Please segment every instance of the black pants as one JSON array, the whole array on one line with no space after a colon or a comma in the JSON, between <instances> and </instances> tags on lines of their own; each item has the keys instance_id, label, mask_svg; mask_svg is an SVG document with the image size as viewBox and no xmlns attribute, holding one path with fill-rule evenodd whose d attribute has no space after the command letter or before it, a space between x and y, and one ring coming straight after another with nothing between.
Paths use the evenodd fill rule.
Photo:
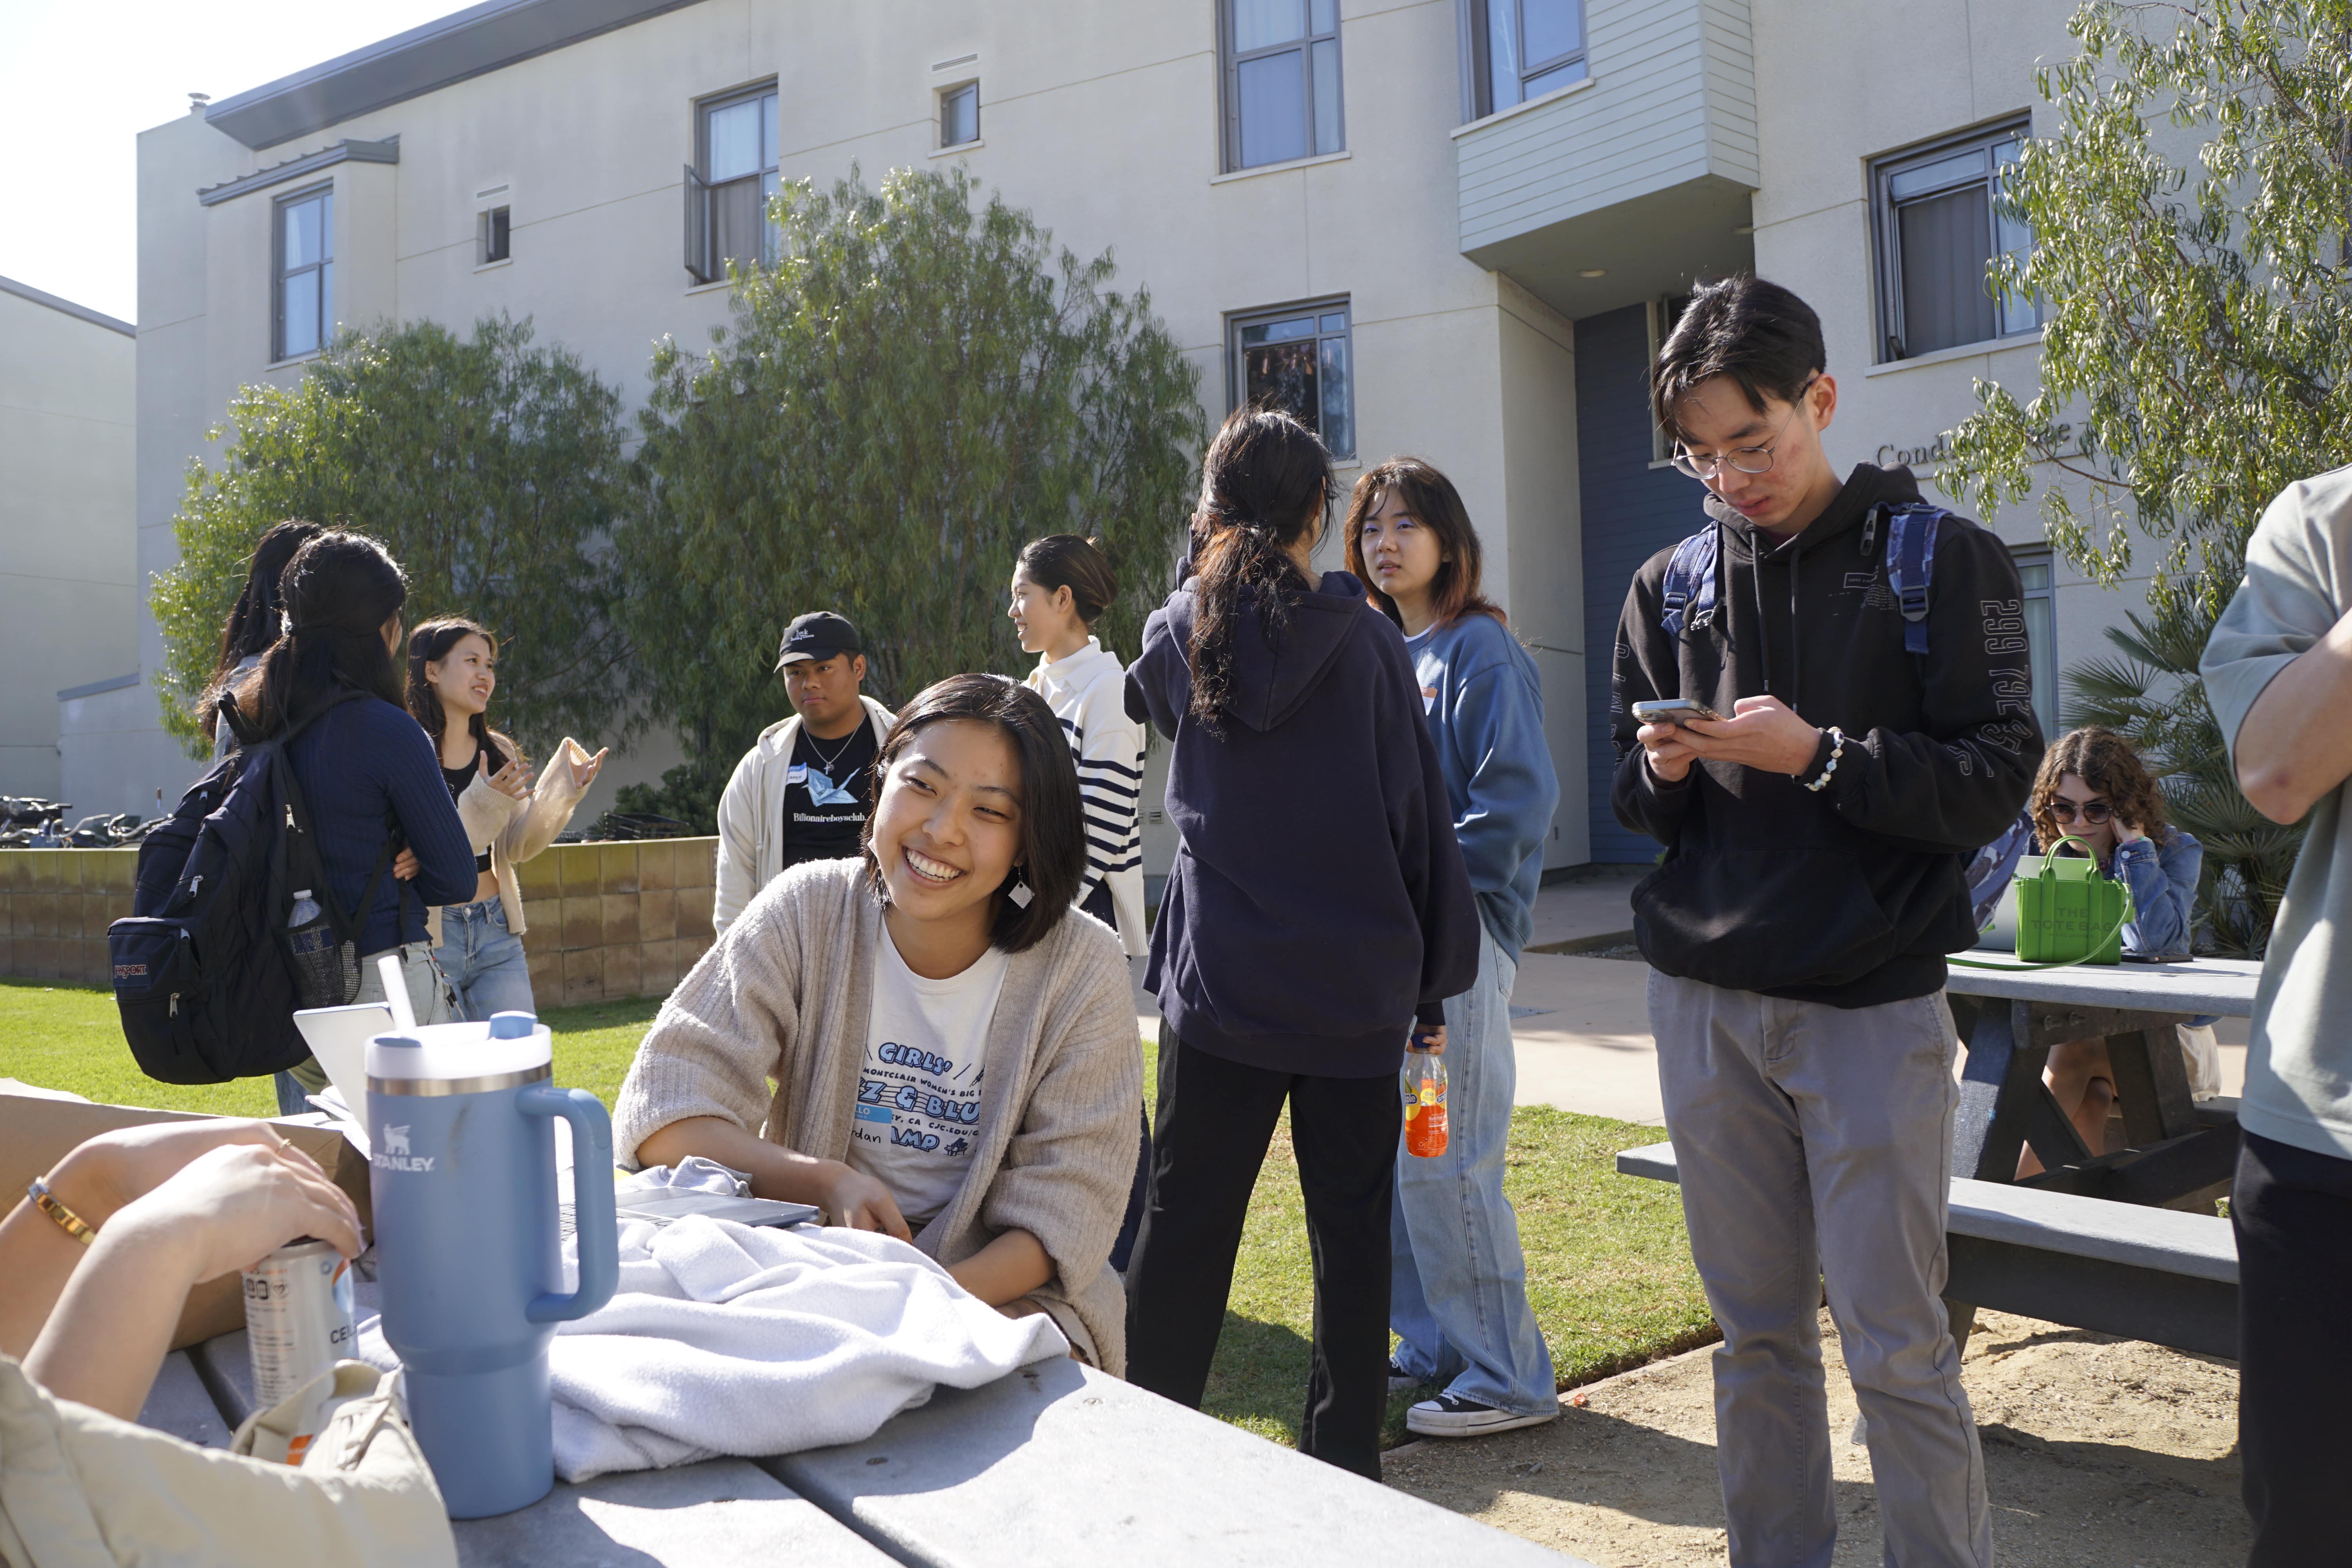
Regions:
<instances>
[{"instance_id":1,"label":"black pants","mask_svg":"<svg viewBox=\"0 0 2352 1568\"><path fill-rule=\"evenodd\" d=\"M2255 1529L2250 1568L2295 1568L2345 1561L2343 1496L2352 1462L2352 1343L2347 1337L2347 1301L2352 1301L2352 1160L2335 1158L2243 1132L2231 1206L2240 1266L2241 1448L2243 1467L2242 1497Z\"/></svg>"},{"instance_id":2,"label":"black pants","mask_svg":"<svg viewBox=\"0 0 2352 1568\"><path fill-rule=\"evenodd\" d=\"M1129 1271L1129 1381L1192 1407L1201 1404L1222 1327L1249 1200L1279 1114L1287 1100L1311 1253L1314 1290L1312 1364L1298 1447L1310 1456L1378 1480L1379 1436L1386 1402L1391 1206L1402 1103L1394 1074L1350 1079L1297 1075L1244 1066L1187 1047L1170 1033L1160 1048L1151 1182L1140 1232Z\"/></svg>"}]
</instances>

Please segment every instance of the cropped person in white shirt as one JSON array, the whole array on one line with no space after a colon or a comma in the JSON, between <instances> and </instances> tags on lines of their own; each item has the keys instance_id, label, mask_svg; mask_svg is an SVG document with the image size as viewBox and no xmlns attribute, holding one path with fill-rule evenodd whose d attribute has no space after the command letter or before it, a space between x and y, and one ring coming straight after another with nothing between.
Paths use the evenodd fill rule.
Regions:
<instances>
[{"instance_id":1,"label":"cropped person in white shirt","mask_svg":"<svg viewBox=\"0 0 2352 1568\"><path fill-rule=\"evenodd\" d=\"M1146 731L1124 710L1124 665L1091 632L1118 595L1117 575L1097 542L1073 534L1052 534L1032 542L1023 549L1011 582L1009 614L1024 650L1040 657L1025 683L1045 697L1069 741L1078 773L1087 829L1087 867L1077 906L1115 929L1130 958L1148 953L1139 845L1139 811Z\"/></svg>"}]
</instances>

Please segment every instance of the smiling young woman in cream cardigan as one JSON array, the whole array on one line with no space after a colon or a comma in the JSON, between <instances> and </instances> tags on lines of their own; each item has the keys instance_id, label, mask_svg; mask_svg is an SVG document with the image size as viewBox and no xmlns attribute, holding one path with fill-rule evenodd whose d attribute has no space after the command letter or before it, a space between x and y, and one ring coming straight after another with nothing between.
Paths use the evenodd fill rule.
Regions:
<instances>
[{"instance_id":1,"label":"smiling young woman in cream cardigan","mask_svg":"<svg viewBox=\"0 0 2352 1568\"><path fill-rule=\"evenodd\" d=\"M875 763L880 790L862 858L798 865L766 886L665 1003L629 1070L614 1111L614 1152L624 1163L676 1163L697 1153L750 1173L757 1195L818 1204L829 1224L890 1232L934 1258L970 1292L1011 1315L1049 1312L1084 1358L1116 1374L1125 1368L1124 1292L1108 1260L1129 1194L1140 1102L1140 1050L1124 959L1113 933L1092 921L1066 918L1086 862L1076 773L1057 722L1037 694L992 676L957 676L921 693L900 718Z\"/></svg>"}]
</instances>

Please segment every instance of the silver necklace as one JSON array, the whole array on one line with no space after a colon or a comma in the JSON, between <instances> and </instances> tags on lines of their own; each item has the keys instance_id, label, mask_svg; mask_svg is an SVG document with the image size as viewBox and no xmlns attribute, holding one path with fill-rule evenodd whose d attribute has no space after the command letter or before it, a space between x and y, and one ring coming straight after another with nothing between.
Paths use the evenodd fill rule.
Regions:
<instances>
[{"instance_id":1,"label":"silver necklace","mask_svg":"<svg viewBox=\"0 0 2352 1568\"><path fill-rule=\"evenodd\" d=\"M857 736L857 730L854 729L843 737L833 754L828 757L823 752L819 738L807 729L804 722L803 734L813 753L818 756L824 766L824 770L828 779L837 785L846 782L833 776L839 759Z\"/></svg>"}]
</instances>

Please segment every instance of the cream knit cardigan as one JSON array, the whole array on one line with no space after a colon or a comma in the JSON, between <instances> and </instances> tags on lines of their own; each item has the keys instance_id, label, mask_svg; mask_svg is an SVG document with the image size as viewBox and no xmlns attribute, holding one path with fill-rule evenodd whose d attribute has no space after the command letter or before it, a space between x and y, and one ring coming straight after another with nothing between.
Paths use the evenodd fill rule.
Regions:
<instances>
[{"instance_id":1,"label":"cream knit cardigan","mask_svg":"<svg viewBox=\"0 0 2352 1568\"><path fill-rule=\"evenodd\" d=\"M1141 1098L1141 1055L1126 963L1115 936L1095 921L1064 918L1040 943L1012 956L983 1049L985 1095L969 1174L950 1205L915 1237L915 1246L946 1265L957 1264L1013 1227L1032 1232L1052 1260L1056 1275L1034 1294L1095 1366L1124 1374L1125 1294L1108 1261L1133 1181ZM641 1142L659 1129L689 1117L719 1116L806 1156L845 1161L866 1040L883 908L860 859L803 863L768 883L665 1002L623 1082L613 1118L615 1158L631 1164Z\"/></svg>"}]
</instances>

